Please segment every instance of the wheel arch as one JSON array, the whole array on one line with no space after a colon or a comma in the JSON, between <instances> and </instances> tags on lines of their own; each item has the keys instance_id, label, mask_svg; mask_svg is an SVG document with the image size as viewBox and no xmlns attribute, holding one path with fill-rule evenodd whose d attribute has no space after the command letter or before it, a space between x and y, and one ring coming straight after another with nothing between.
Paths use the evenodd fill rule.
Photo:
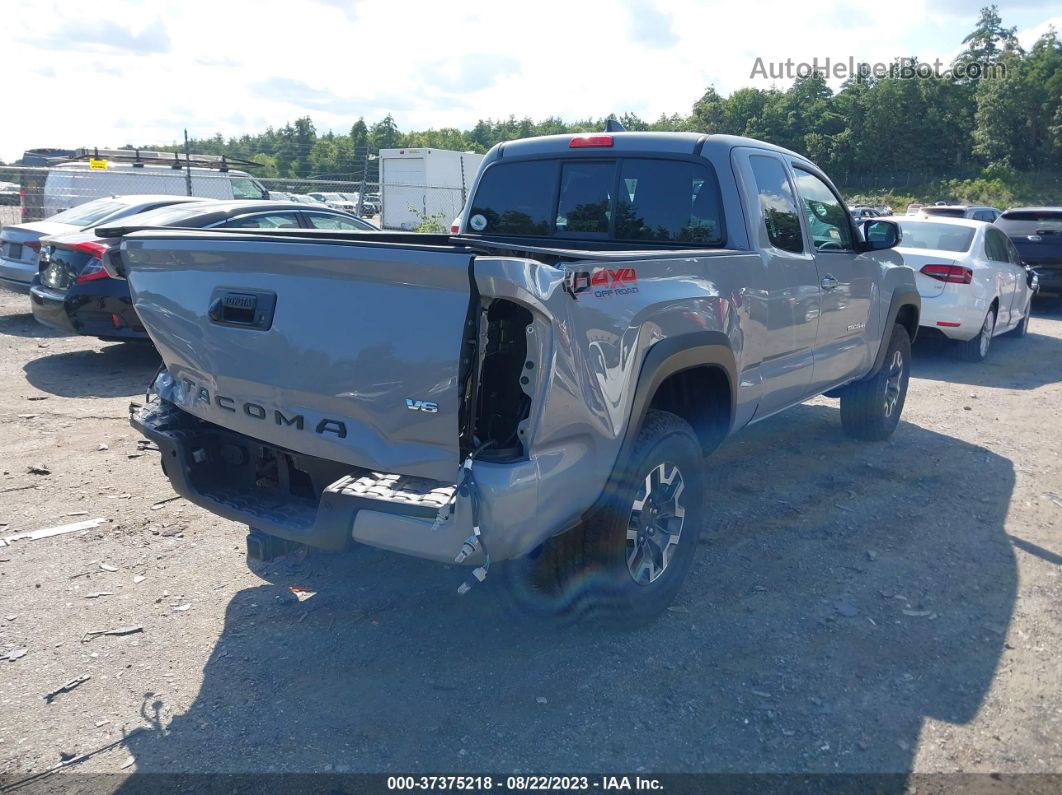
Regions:
<instances>
[{"instance_id":1,"label":"wheel arch","mask_svg":"<svg viewBox=\"0 0 1062 795\"><path fill-rule=\"evenodd\" d=\"M908 333L910 339L913 343L917 335L920 320L921 298L916 289L903 289L893 293L882 330L882 339L876 355L875 360L868 377L875 375L883 365L886 354L888 350L894 328L898 324L903 326Z\"/></svg>"},{"instance_id":2,"label":"wheel arch","mask_svg":"<svg viewBox=\"0 0 1062 795\"><path fill-rule=\"evenodd\" d=\"M734 418L737 378L736 358L726 335L717 331L701 331L670 337L653 345L644 358L637 380L620 456L626 453L650 409L665 410L682 417L695 429L706 455L730 433Z\"/></svg>"},{"instance_id":3,"label":"wheel arch","mask_svg":"<svg viewBox=\"0 0 1062 795\"><path fill-rule=\"evenodd\" d=\"M592 505L582 514L582 521L590 519L606 508L609 485L623 474L623 463L630 454L647 413L651 408L672 411L689 422L689 417L675 411L697 386L709 383L717 390L714 394L722 396L716 406L725 409L725 419L709 424L707 435L697 434L705 453L729 435L734 421L738 372L735 356L728 337L720 331L697 331L670 337L655 343L645 355L634 386L634 395L621 443L606 485ZM696 433L698 416L694 414L692 424Z\"/></svg>"}]
</instances>

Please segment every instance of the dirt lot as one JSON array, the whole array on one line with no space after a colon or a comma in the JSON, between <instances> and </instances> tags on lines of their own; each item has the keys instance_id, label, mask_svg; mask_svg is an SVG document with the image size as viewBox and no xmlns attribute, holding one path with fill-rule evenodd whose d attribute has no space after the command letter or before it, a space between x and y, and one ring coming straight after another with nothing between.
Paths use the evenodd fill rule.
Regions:
<instances>
[{"instance_id":1,"label":"dirt lot","mask_svg":"<svg viewBox=\"0 0 1062 795\"><path fill-rule=\"evenodd\" d=\"M1027 340L999 339L986 364L962 364L932 345L919 345L904 421L890 444L861 446L841 437L836 402L820 399L749 429L711 458L711 518L695 569L677 604L652 627L626 632L533 623L503 611L490 581L464 598L454 594L463 572L366 548L343 555L286 559L253 573L244 564L244 529L172 497L154 453L141 451L125 416L159 363L150 349L54 335L33 322L24 296L2 293L0 305L0 536L99 517L107 521L94 530L0 547L0 656L24 648L24 656L0 663L0 776L9 781L130 737L70 768L82 771L482 771L505 772L636 771L1062 771L1062 310L1040 309ZM143 631L82 641L87 632L132 626ZM81 675L91 678L48 701L44 695ZM317 593L302 601L287 588L294 584Z\"/></svg>"}]
</instances>

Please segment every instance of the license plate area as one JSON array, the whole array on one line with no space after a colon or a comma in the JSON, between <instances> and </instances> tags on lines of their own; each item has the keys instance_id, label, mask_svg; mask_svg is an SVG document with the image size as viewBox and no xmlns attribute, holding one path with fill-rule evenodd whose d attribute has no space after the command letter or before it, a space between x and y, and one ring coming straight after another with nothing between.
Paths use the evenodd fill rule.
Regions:
<instances>
[{"instance_id":1,"label":"license plate area","mask_svg":"<svg viewBox=\"0 0 1062 795\"><path fill-rule=\"evenodd\" d=\"M18 243L7 243L7 257L14 260L21 260L23 252L23 245Z\"/></svg>"}]
</instances>

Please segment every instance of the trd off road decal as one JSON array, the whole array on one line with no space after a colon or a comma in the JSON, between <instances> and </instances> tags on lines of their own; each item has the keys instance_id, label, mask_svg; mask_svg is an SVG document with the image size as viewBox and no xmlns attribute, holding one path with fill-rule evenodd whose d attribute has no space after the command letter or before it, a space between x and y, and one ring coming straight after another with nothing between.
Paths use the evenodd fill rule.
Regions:
<instances>
[{"instance_id":1,"label":"trd off road decal","mask_svg":"<svg viewBox=\"0 0 1062 795\"><path fill-rule=\"evenodd\" d=\"M634 294L639 292L636 270L631 267L612 268L599 267L589 271L572 271L567 274L565 281L565 288L576 300L589 294L598 299Z\"/></svg>"}]
</instances>

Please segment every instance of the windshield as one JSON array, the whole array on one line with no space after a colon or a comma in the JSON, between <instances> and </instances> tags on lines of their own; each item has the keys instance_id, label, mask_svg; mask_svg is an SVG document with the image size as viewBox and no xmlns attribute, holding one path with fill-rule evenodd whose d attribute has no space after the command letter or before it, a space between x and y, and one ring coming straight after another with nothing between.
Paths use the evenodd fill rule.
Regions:
<instances>
[{"instance_id":1,"label":"windshield","mask_svg":"<svg viewBox=\"0 0 1062 795\"><path fill-rule=\"evenodd\" d=\"M268 193L263 187L254 180L248 177L230 177L233 199L265 199L269 198Z\"/></svg>"},{"instance_id":2,"label":"windshield","mask_svg":"<svg viewBox=\"0 0 1062 795\"><path fill-rule=\"evenodd\" d=\"M902 220L898 222L902 231L901 247L927 249L955 252L965 252L969 250L975 233L973 228L959 225L942 223L931 223Z\"/></svg>"},{"instance_id":3,"label":"windshield","mask_svg":"<svg viewBox=\"0 0 1062 795\"><path fill-rule=\"evenodd\" d=\"M128 204L109 197L92 201L51 216L48 220L80 227L86 227L112 216L128 208Z\"/></svg>"},{"instance_id":4,"label":"windshield","mask_svg":"<svg viewBox=\"0 0 1062 795\"><path fill-rule=\"evenodd\" d=\"M933 208L924 208L922 212L927 215L961 218L965 216L965 208L957 208L943 207L937 208Z\"/></svg>"}]
</instances>

